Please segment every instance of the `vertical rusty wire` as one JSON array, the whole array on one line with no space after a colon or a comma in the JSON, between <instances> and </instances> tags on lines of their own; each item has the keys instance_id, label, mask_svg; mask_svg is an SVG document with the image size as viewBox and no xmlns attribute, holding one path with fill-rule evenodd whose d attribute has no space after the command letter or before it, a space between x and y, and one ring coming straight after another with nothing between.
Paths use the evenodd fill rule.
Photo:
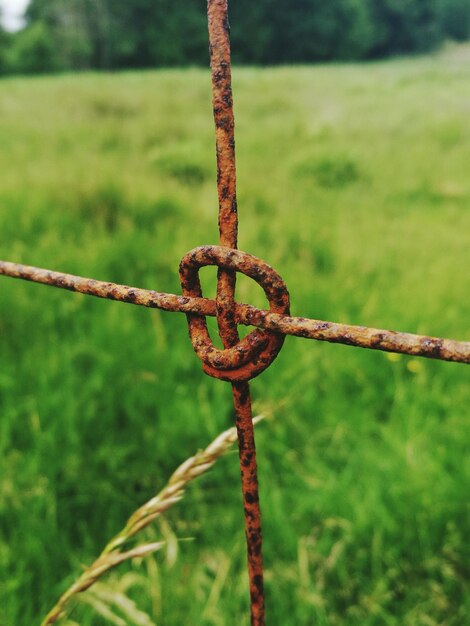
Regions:
<instances>
[{"instance_id":1,"label":"vertical rusty wire","mask_svg":"<svg viewBox=\"0 0 470 626\"><path fill-rule=\"evenodd\" d=\"M217 184L219 204L219 229L221 246L236 249L238 244L238 218L236 192L236 172L234 127L228 11L228 0L208 0L208 18L213 94L213 107L216 132L217 172ZM244 507L250 588L251 626L264 626L264 604L262 542L256 455L252 416L250 389L248 382L232 382L232 390L238 437ZM236 272L220 268L218 274L216 305L219 332L225 348L230 348L238 344L239 338L235 317L234 297L236 282Z\"/></svg>"},{"instance_id":2,"label":"vertical rusty wire","mask_svg":"<svg viewBox=\"0 0 470 626\"><path fill-rule=\"evenodd\" d=\"M245 527L248 557L248 568L250 588L251 620L252 626L264 626L265 619L263 567L261 519L259 499L256 452L254 434L252 409L249 382L232 383L237 430L244 505Z\"/></svg>"},{"instance_id":3,"label":"vertical rusty wire","mask_svg":"<svg viewBox=\"0 0 470 626\"><path fill-rule=\"evenodd\" d=\"M216 131L217 173L217 184L219 204L219 223L220 245L236 250L238 243L238 218L236 192L236 173L233 102L231 82L231 65L227 0L208 0L208 18L213 94L213 108ZM217 313L219 333L226 349L237 344L239 340L236 324L234 322L234 296L236 280L236 272L219 268L217 291Z\"/></svg>"}]
</instances>

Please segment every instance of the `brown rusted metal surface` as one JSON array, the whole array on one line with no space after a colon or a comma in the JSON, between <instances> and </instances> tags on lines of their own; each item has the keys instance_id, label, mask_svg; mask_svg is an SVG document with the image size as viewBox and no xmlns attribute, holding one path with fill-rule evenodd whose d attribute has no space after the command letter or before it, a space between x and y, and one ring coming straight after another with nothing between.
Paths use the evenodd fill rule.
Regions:
<instances>
[{"instance_id":1,"label":"brown rusted metal surface","mask_svg":"<svg viewBox=\"0 0 470 626\"><path fill-rule=\"evenodd\" d=\"M401 332L311 319L300 317L284 316L261 310L249 305L236 305L236 318L238 323L276 331L288 335L369 349L460 363L470 364L470 342Z\"/></svg>"},{"instance_id":2,"label":"brown rusted metal surface","mask_svg":"<svg viewBox=\"0 0 470 626\"><path fill-rule=\"evenodd\" d=\"M251 615L251 622L253 626L264 626L264 593L261 520L260 512L256 454L249 383L245 382L232 383L238 440L245 519L245 531L247 540L248 566L250 585Z\"/></svg>"},{"instance_id":3,"label":"brown rusted metal surface","mask_svg":"<svg viewBox=\"0 0 470 626\"><path fill-rule=\"evenodd\" d=\"M207 0L208 19L214 119L216 132L217 184L219 207L219 223L220 245L232 249L237 249L238 231L238 217L236 193L236 170L233 102L231 80L231 65L227 0ZM217 314L219 333L225 348L235 346L239 340L236 324L234 324L234 295L236 280L236 272L221 267L218 271L217 294Z\"/></svg>"},{"instance_id":4,"label":"brown rusted metal surface","mask_svg":"<svg viewBox=\"0 0 470 626\"><path fill-rule=\"evenodd\" d=\"M231 65L227 0L208 0L208 16L214 116L216 131L217 170L217 182L219 201L219 217L220 245L231 248L237 248L238 219L236 195L236 175L233 103L231 81Z\"/></svg>"},{"instance_id":5,"label":"brown rusted metal surface","mask_svg":"<svg viewBox=\"0 0 470 626\"><path fill-rule=\"evenodd\" d=\"M351 346L447 361L470 364L470 342L401 332L284 315L257 308L247 304L235 303L235 320L237 324L256 327L287 335ZM216 301L206 298L181 296L101 281L9 262L0 261L0 275L16 278L61 288L89 295L173 312L192 313L201 316L216 317Z\"/></svg>"},{"instance_id":6,"label":"brown rusted metal surface","mask_svg":"<svg viewBox=\"0 0 470 626\"><path fill-rule=\"evenodd\" d=\"M26 265L0 261L0 275L23 279L28 281L56 287L97 297L170 311L198 313L211 316L216 316L215 301L199 298L189 299L185 297L127 286L78 276L70 274L57 272Z\"/></svg>"},{"instance_id":7,"label":"brown rusted metal surface","mask_svg":"<svg viewBox=\"0 0 470 626\"><path fill-rule=\"evenodd\" d=\"M233 346L220 351L213 345L208 332L205 319L199 315L189 314L188 319L191 339L196 352L203 362L204 371L211 376L232 382L250 380L259 374L270 365L279 352L284 342L285 336L271 330L265 331L255 330ZM218 246L204 246L190 251L182 260L180 266L180 275L184 295L191 297L202 297L198 268L209 265L215 265L225 270L240 272L254 279L264 290L273 313L289 314L289 295L282 279L268 264L246 253ZM236 319L232 315L231 322L236 327Z\"/></svg>"},{"instance_id":8,"label":"brown rusted metal surface","mask_svg":"<svg viewBox=\"0 0 470 626\"><path fill-rule=\"evenodd\" d=\"M284 338L269 331L254 331L244 341L240 342L235 315L235 301L236 271L242 271L258 281L264 288L274 312L289 313L288 293L280 277L265 263L266 276L260 275L261 267L256 271L257 259L236 252L238 236L238 215L237 210L235 148L228 12L228 0L207 0L213 96L213 108L216 131L217 181L219 204L219 223L220 247L202 248L189 253L181 262L180 271L184 295L202 296L198 274L200 266L211 264L218 265L216 309L219 332L225 351L216 350L210 339L204 318L187 315L193 346L203 362L204 371L212 376L232 381L233 400L238 433L242 488L245 506L245 520L250 590L251 626L264 626L264 605L261 524L258 494L258 482L249 383L245 382L265 369L277 355L282 346ZM275 291L274 282L278 286L279 296ZM228 357L226 364L220 365Z\"/></svg>"}]
</instances>

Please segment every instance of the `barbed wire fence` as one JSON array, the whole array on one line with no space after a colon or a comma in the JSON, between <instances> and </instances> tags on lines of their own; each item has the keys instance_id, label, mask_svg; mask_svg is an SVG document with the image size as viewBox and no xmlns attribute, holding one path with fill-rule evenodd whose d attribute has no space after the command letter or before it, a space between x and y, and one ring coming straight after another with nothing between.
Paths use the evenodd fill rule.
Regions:
<instances>
[{"instance_id":1,"label":"barbed wire fence","mask_svg":"<svg viewBox=\"0 0 470 626\"><path fill-rule=\"evenodd\" d=\"M261 523L256 455L249 381L263 372L275 359L282 348L286 335L460 363L470 363L470 342L466 342L291 316L289 293L280 275L265 262L238 249L238 224L233 103L231 81L231 67L228 10L228 0L208 0L208 17L217 159L217 184L219 204L219 244L199 247L187 253L179 264L182 296L110 283L0 260L0 275L18 278L102 298L173 312L186 313L191 341L207 375L231 383L238 440L244 507L252 626L265 626L265 614ZM237 271L251 278L263 288L269 303L269 310L262 310L247 304L236 303L234 297ZM216 266L218 271L216 300L203 297L198 270L204 266ZM216 317L224 349L217 349L210 338L205 317ZM237 328L239 324L257 327L241 340Z\"/></svg>"}]
</instances>

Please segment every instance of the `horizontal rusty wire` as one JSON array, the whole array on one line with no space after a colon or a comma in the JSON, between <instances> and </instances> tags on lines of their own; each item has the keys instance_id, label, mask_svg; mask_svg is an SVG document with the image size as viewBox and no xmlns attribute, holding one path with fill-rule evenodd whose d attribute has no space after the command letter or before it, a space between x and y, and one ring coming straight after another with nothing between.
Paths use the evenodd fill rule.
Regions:
<instances>
[{"instance_id":1,"label":"horizontal rusty wire","mask_svg":"<svg viewBox=\"0 0 470 626\"><path fill-rule=\"evenodd\" d=\"M470 342L439 338L406 333L291 316L274 313L245 304L235 303L235 318L237 323L274 331L282 334L358 347L455 362L470 364ZM202 297L188 297L149 290L96 280L15 263L0 261L0 275L31 281L93 296L173 312L191 313L203 316L216 317L216 301Z\"/></svg>"}]
</instances>

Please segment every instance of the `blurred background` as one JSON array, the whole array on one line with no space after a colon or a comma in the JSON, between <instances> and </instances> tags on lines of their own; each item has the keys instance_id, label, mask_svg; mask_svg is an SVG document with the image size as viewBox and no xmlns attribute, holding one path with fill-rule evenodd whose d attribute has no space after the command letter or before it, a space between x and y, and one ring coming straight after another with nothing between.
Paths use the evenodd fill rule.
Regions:
<instances>
[{"instance_id":1,"label":"blurred background","mask_svg":"<svg viewBox=\"0 0 470 626\"><path fill-rule=\"evenodd\" d=\"M207 33L205 3L201 0L174 1L169 0L14 0L1 0L4 31L0 40L0 73L16 72L27 73L91 69L119 69L207 64ZM260 0L254 3L249 0L239 0L231 6L233 53L234 62L253 64L303 63L321 61L374 59L399 54L433 50L446 39L465 41L470 35L470 0L332 0L326 3L319 0Z\"/></svg>"},{"instance_id":2,"label":"blurred background","mask_svg":"<svg viewBox=\"0 0 470 626\"><path fill-rule=\"evenodd\" d=\"M293 315L469 340L470 298L470 61L468 0L257 0L231 0L241 248L271 263L290 288ZM151 289L179 293L178 262L189 249L218 241L215 149L205 1L129 0L34 0L30 3L3 0L0 44L0 258ZM470 490L469 367L289 338L277 360L252 386L256 411L267 416L257 429L266 561L267 625L274 626L468 626L470 610ZM128 306L1 277L0 282L0 626L37 625L58 596L97 555L133 511L159 490L177 466L233 423L229 385L205 377L188 338L185 316ZM237 455L234 450L188 490L185 499L159 520L143 539L168 542L161 553L117 570L105 580L99 597L85 594L68 620L69 625L247 626L249 620L242 505ZM252 281L239 277L236 299L265 307L264 296ZM215 270L203 271L204 294L215 295Z\"/></svg>"}]
</instances>

